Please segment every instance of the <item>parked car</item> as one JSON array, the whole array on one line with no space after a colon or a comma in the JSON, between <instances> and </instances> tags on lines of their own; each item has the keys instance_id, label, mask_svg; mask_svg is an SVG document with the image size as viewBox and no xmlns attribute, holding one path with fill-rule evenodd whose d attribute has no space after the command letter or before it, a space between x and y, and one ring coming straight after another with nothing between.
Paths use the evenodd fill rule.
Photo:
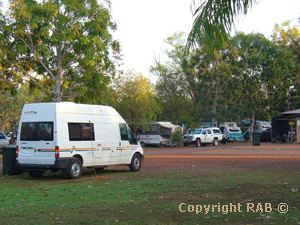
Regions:
<instances>
[{"instance_id":1,"label":"parked car","mask_svg":"<svg viewBox=\"0 0 300 225\"><path fill-rule=\"evenodd\" d=\"M10 145L9 144L9 139L4 133L0 131L0 153L2 153L2 151L1 147L6 146Z\"/></svg>"},{"instance_id":2,"label":"parked car","mask_svg":"<svg viewBox=\"0 0 300 225\"><path fill-rule=\"evenodd\" d=\"M228 141L243 141L245 140L240 127L238 127L236 122L223 122L225 123L221 123L221 128L220 128L222 132L226 137Z\"/></svg>"},{"instance_id":3,"label":"parked car","mask_svg":"<svg viewBox=\"0 0 300 225\"><path fill-rule=\"evenodd\" d=\"M9 138L11 138L12 132L8 132L7 134L6 132L6 136Z\"/></svg>"},{"instance_id":4,"label":"parked car","mask_svg":"<svg viewBox=\"0 0 300 225\"><path fill-rule=\"evenodd\" d=\"M172 143L172 135L177 132L179 132L181 136L182 132L183 134L183 129L181 126L175 125L170 122L154 122L150 124L150 130L148 131L144 131L140 134L139 139L139 141L142 147L149 146L160 146L158 147L165 146L171 146L176 144L177 143Z\"/></svg>"},{"instance_id":5,"label":"parked car","mask_svg":"<svg viewBox=\"0 0 300 225\"><path fill-rule=\"evenodd\" d=\"M223 135L219 128L198 128L193 131L188 133L190 135L185 135L184 138L183 143L184 141L184 146L186 146L190 144L195 144L197 148L198 147L201 145L201 146L205 146L207 144L212 144L216 146L217 145L223 140Z\"/></svg>"},{"instance_id":6,"label":"parked car","mask_svg":"<svg viewBox=\"0 0 300 225\"><path fill-rule=\"evenodd\" d=\"M271 128L269 128L267 129L261 133L260 137L260 141L263 142L271 142Z\"/></svg>"}]
</instances>

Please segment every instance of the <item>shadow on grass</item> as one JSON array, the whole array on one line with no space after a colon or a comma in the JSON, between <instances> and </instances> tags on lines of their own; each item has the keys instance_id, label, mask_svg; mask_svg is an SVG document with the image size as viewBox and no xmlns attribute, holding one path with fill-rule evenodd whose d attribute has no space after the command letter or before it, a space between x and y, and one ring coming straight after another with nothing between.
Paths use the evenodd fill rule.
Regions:
<instances>
[{"instance_id":1,"label":"shadow on grass","mask_svg":"<svg viewBox=\"0 0 300 225\"><path fill-rule=\"evenodd\" d=\"M122 174L131 172L128 167L120 166L119 168L115 166L113 167L109 167L102 170L92 169L94 168L84 169L83 171L80 178L76 179L70 179L63 171L53 172L49 170L45 172L41 178L36 178L30 177L30 175L26 172L21 173L23 174L15 175L7 176L6 174L4 177L3 173L0 173L0 177L4 178L15 178L23 180L48 181L56 181L61 180L66 182L69 181L84 181L88 179L106 179L110 176L112 175L117 176Z\"/></svg>"}]
</instances>

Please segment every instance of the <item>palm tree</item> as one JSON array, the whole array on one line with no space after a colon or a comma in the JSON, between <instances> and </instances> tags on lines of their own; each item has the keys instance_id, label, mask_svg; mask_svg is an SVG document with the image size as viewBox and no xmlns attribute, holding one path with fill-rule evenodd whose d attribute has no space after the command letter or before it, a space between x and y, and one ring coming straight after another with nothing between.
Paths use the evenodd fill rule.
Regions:
<instances>
[{"instance_id":1,"label":"palm tree","mask_svg":"<svg viewBox=\"0 0 300 225\"><path fill-rule=\"evenodd\" d=\"M187 42L187 50L196 47L208 47L212 49L217 48L223 45L228 39L228 34L231 30L234 25L234 19L242 14L247 14L248 9L250 9L254 3L256 3L260 0L201 0L201 5L197 8L195 1L197 0L192 0L191 7L195 18L194 22L193 27L189 35Z\"/></svg>"}]
</instances>

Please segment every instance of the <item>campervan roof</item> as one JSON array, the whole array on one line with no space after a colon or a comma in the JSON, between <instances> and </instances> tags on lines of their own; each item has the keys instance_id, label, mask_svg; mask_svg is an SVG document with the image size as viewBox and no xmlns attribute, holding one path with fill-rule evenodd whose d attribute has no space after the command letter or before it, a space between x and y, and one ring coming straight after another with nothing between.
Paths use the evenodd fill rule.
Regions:
<instances>
[{"instance_id":1,"label":"campervan roof","mask_svg":"<svg viewBox=\"0 0 300 225\"><path fill-rule=\"evenodd\" d=\"M221 124L221 127L237 127L237 123L235 122L225 122Z\"/></svg>"},{"instance_id":2,"label":"campervan roof","mask_svg":"<svg viewBox=\"0 0 300 225\"><path fill-rule=\"evenodd\" d=\"M170 122L153 122L155 123L151 123L151 125L159 125L163 127L170 128L175 128L179 126L173 124Z\"/></svg>"},{"instance_id":3,"label":"campervan roof","mask_svg":"<svg viewBox=\"0 0 300 225\"><path fill-rule=\"evenodd\" d=\"M271 122L261 122L259 123L262 127L268 129L266 128L271 128Z\"/></svg>"},{"instance_id":4,"label":"campervan roof","mask_svg":"<svg viewBox=\"0 0 300 225\"><path fill-rule=\"evenodd\" d=\"M99 105L79 104L77 104L73 102L68 102L65 101L57 103L55 102L43 103L30 103L25 105L26 109L32 109L36 110L34 112L41 110L44 108L49 109L55 107L55 111L59 113L63 113L82 114L93 114L98 115L100 114L119 115L115 109L109 106ZM32 112L34 111L29 111Z\"/></svg>"}]
</instances>

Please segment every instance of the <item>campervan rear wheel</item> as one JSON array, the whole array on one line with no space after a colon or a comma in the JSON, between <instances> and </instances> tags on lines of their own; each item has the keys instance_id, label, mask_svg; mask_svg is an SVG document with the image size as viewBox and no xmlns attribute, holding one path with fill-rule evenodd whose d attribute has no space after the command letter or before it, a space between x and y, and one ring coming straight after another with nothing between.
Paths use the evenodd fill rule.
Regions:
<instances>
[{"instance_id":1,"label":"campervan rear wheel","mask_svg":"<svg viewBox=\"0 0 300 225\"><path fill-rule=\"evenodd\" d=\"M69 178L74 179L79 178L81 176L82 170L82 164L80 160L75 158L76 159L72 159L67 169L67 174Z\"/></svg>"},{"instance_id":2,"label":"campervan rear wheel","mask_svg":"<svg viewBox=\"0 0 300 225\"><path fill-rule=\"evenodd\" d=\"M139 154L135 154L132 159L131 164L129 166L130 170L133 172L139 171L141 167L141 158Z\"/></svg>"}]
</instances>

